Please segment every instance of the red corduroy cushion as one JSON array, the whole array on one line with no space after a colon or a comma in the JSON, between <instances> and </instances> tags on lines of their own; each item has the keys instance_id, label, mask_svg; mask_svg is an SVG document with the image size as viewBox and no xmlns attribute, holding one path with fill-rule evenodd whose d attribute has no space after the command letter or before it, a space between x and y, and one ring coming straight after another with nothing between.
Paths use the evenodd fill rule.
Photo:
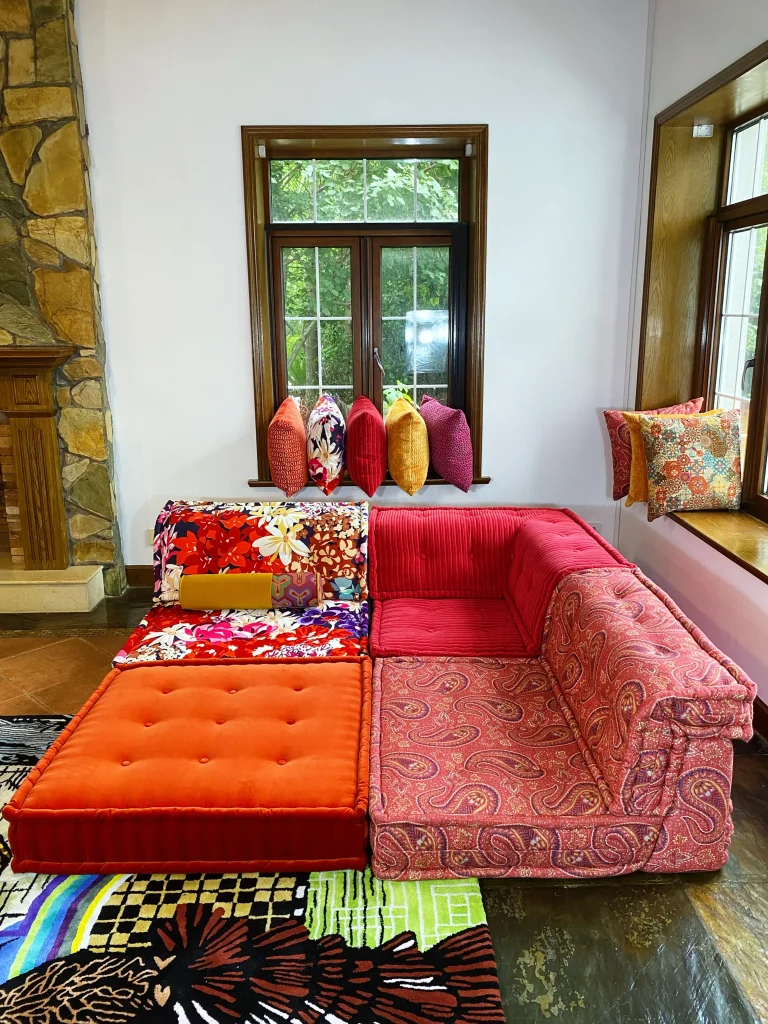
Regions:
<instances>
[{"instance_id":1,"label":"red corduroy cushion","mask_svg":"<svg viewBox=\"0 0 768 1024\"><path fill-rule=\"evenodd\" d=\"M385 478L387 467L387 442L385 425L381 414L372 401L364 396L360 396L353 402L346 424L346 452L347 470L354 483L370 496L374 494Z\"/></svg>"},{"instance_id":2,"label":"red corduroy cushion","mask_svg":"<svg viewBox=\"0 0 768 1024\"><path fill-rule=\"evenodd\" d=\"M429 395L423 395L421 403L420 411L427 425L431 462L437 474L466 493L473 482L473 452L470 430L463 411L445 406Z\"/></svg>"},{"instance_id":3,"label":"red corduroy cushion","mask_svg":"<svg viewBox=\"0 0 768 1024\"><path fill-rule=\"evenodd\" d=\"M410 597L438 598L469 597L503 599L507 586L514 534L525 520L551 514L553 510L506 507L423 507L396 508L374 507L370 514L369 575L372 597L376 600Z\"/></svg>"},{"instance_id":4,"label":"red corduroy cushion","mask_svg":"<svg viewBox=\"0 0 768 1024\"><path fill-rule=\"evenodd\" d=\"M267 446L272 480L287 496L291 496L304 487L308 481L306 431L300 410L293 398L287 397L279 407L268 427Z\"/></svg>"},{"instance_id":5,"label":"red corduroy cushion","mask_svg":"<svg viewBox=\"0 0 768 1024\"><path fill-rule=\"evenodd\" d=\"M407 598L376 602L370 639L372 654L376 657L389 657L401 655L438 656L524 657L528 653L526 643L515 624L507 604L503 599L429 599Z\"/></svg>"},{"instance_id":6,"label":"red corduroy cushion","mask_svg":"<svg viewBox=\"0 0 768 1024\"><path fill-rule=\"evenodd\" d=\"M538 654L541 649L544 621L552 595L559 581L571 573L591 568L634 568L633 564L629 562L586 523L567 509L531 520L522 525L515 536L509 579L510 608L529 654Z\"/></svg>"}]
</instances>

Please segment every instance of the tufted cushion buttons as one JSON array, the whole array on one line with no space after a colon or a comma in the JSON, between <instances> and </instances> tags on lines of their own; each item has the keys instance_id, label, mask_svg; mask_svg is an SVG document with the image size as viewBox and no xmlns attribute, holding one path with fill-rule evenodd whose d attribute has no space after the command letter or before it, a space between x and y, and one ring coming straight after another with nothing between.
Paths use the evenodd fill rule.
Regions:
<instances>
[{"instance_id":1,"label":"tufted cushion buttons","mask_svg":"<svg viewBox=\"0 0 768 1024\"><path fill-rule=\"evenodd\" d=\"M231 694L235 694L238 692L236 688L233 688L228 691Z\"/></svg>"},{"instance_id":2,"label":"tufted cushion buttons","mask_svg":"<svg viewBox=\"0 0 768 1024\"><path fill-rule=\"evenodd\" d=\"M161 692L164 694L169 694L171 690L167 689L163 689Z\"/></svg>"},{"instance_id":3,"label":"tufted cushion buttons","mask_svg":"<svg viewBox=\"0 0 768 1024\"><path fill-rule=\"evenodd\" d=\"M286 722L287 725L292 726L296 724L295 720L290 720Z\"/></svg>"},{"instance_id":4,"label":"tufted cushion buttons","mask_svg":"<svg viewBox=\"0 0 768 1024\"><path fill-rule=\"evenodd\" d=\"M216 723L218 725L223 725L224 723L224 721L222 720L217 720Z\"/></svg>"},{"instance_id":5,"label":"tufted cushion buttons","mask_svg":"<svg viewBox=\"0 0 768 1024\"><path fill-rule=\"evenodd\" d=\"M129 760L124 760L121 762L122 766L129 766L131 763L131 761Z\"/></svg>"},{"instance_id":6,"label":"tufted cushion buttons","mask_svg":"<svg viewBox=\"0 0 768 1024\"><path fill-rule=\"evenodd\" d=\"M201 757L199 760L201 764L205 764L209 763L209 758L207 757Z\"/></svg>"},{"instance_id":7,"label":"tufted cushion buttons","mask_svg":"<svg viewBox=\"0 0 768 1024\"><path fill-rule=\"evenodd\" d=\"M287 760L285 759L277 759L277 764L282 766L287 764Z\"/></svg>"},{"instance_id":8,"label":"tufted cushion buttons","mask_svg":"<svg viewBox=\"0 0 768 1024\"><path fill-rule=\"evenodd\" d=\"M145 722L145 728L147 728L152 727L154 723L147 721L149 722Z\"/></svg>"}]
</instances>

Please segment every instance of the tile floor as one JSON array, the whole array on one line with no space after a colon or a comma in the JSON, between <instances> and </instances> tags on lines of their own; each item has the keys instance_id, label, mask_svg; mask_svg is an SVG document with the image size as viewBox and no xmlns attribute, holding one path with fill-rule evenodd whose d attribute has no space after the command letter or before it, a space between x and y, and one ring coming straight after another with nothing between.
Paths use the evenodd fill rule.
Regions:
<instances>
[{"instance_id":1,"label":"tile floor","mask_svg":"<svg viewBox=\"0 0 768 1024\"><path fill-rule=\"evenodd\" d=\"M39 714L51 713L72 715L81 707L110 669L112 658L122 646L128 634L123 635L68 637L42 636L0 638L0 715Z\"/></svg>"},{"instance_id":2,"label":"tile floor","mask_svg":"<svg viewBox=\"0 0 768 1024\"><path fill-rule=\"evenodd\" d=\"M509 1022L563 1021L580 1024L768 1024L768 744L758 739L736 747L733 793L735 831L729 862L721 872L692 875L632 875L614 879L562 882L527 880L484 880L481 885L497 957L505 1013ZM150 603L149 591L132 591L124 598L107 601L86 616L0 616L0 679L0 715L57 713L71 714L78 710L109 669L111 660ZM68 632L75 635L38 635L40 630ZM104 626L109 636L93 632Z\"/></svg>"}]
</instances>

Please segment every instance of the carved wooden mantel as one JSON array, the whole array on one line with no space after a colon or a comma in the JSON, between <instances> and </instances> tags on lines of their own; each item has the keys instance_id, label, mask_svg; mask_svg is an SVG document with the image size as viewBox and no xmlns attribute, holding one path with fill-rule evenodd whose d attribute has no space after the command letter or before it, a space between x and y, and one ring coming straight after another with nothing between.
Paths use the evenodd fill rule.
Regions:
<instances>
[{"instance_id":1,"label":"carved wooden mantel","mask_svg":"<svg viewBox=\"0 0 768 1024\"><path fill-rule=\"evenodd\" d=\"M10 423L18 490L25 569L63 569L69 565L69 561L58 437L56 428L53 371L76 351L75 347L59 345L46 347L16 347L0 348L0 410L7 415Z\"/></svg>"}]
</instances>

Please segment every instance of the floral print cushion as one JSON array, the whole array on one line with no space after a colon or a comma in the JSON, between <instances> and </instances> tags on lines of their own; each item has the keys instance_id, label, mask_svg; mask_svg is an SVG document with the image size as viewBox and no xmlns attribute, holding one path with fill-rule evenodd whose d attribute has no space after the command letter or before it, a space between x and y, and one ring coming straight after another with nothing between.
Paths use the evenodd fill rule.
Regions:
<instances>
[{"instance_id":1,"label":"floral print cushion","mask_svg":"<svg viewBox=\"0 0 768 1024\"><path fill-rule=\"evenodd\" d=\"M648 520L652 521L668 512L710 509L738 509L741 501L740 411L734 410L710 415L664 417L638 416L647 463L648 485Z\"/></svg>"},{"instance_id":2,"label":"floral print cushion","mask_svg":"<svg viewBox=\"0 0 768 1024\"><path fill-rule=\"evenodd\" d=\"M169 501L157 519L154 542L155 604L178 605L178 586L182 573L265 572L314 572L322 578L322 599L334 601L361 601L367 598L367 541L368 509L366 503L346 502L197 502Z\"/></svg>"},{"instance_id":3,"label":"floral print cushion","mask_svg":"<svg viewBox=\"0 0 768 1024\"><path fill-rule=\"evenodd\" d=\"M331 602L320 608L307 608L300 610L238 610L205 612L187 611L177 606L152 608L113 660L116 665L153 661L203 659L238 659L256 657L285 657L308 658L364 655L367 651L368 611L366 602Z\"/></svg>"},{"instance_id":4,"label":"floral print cushion","mask_svg":"<svg viewBox=\"0 0 768 1024\"><path fill-rule=\"evenodd\" d=\"M322 394L310 413L307 428L307 455L309 479L328 495L341 483L344 475L345 455L345 422L342 412L330 394Z\"/></svg>"}]
</instances>

